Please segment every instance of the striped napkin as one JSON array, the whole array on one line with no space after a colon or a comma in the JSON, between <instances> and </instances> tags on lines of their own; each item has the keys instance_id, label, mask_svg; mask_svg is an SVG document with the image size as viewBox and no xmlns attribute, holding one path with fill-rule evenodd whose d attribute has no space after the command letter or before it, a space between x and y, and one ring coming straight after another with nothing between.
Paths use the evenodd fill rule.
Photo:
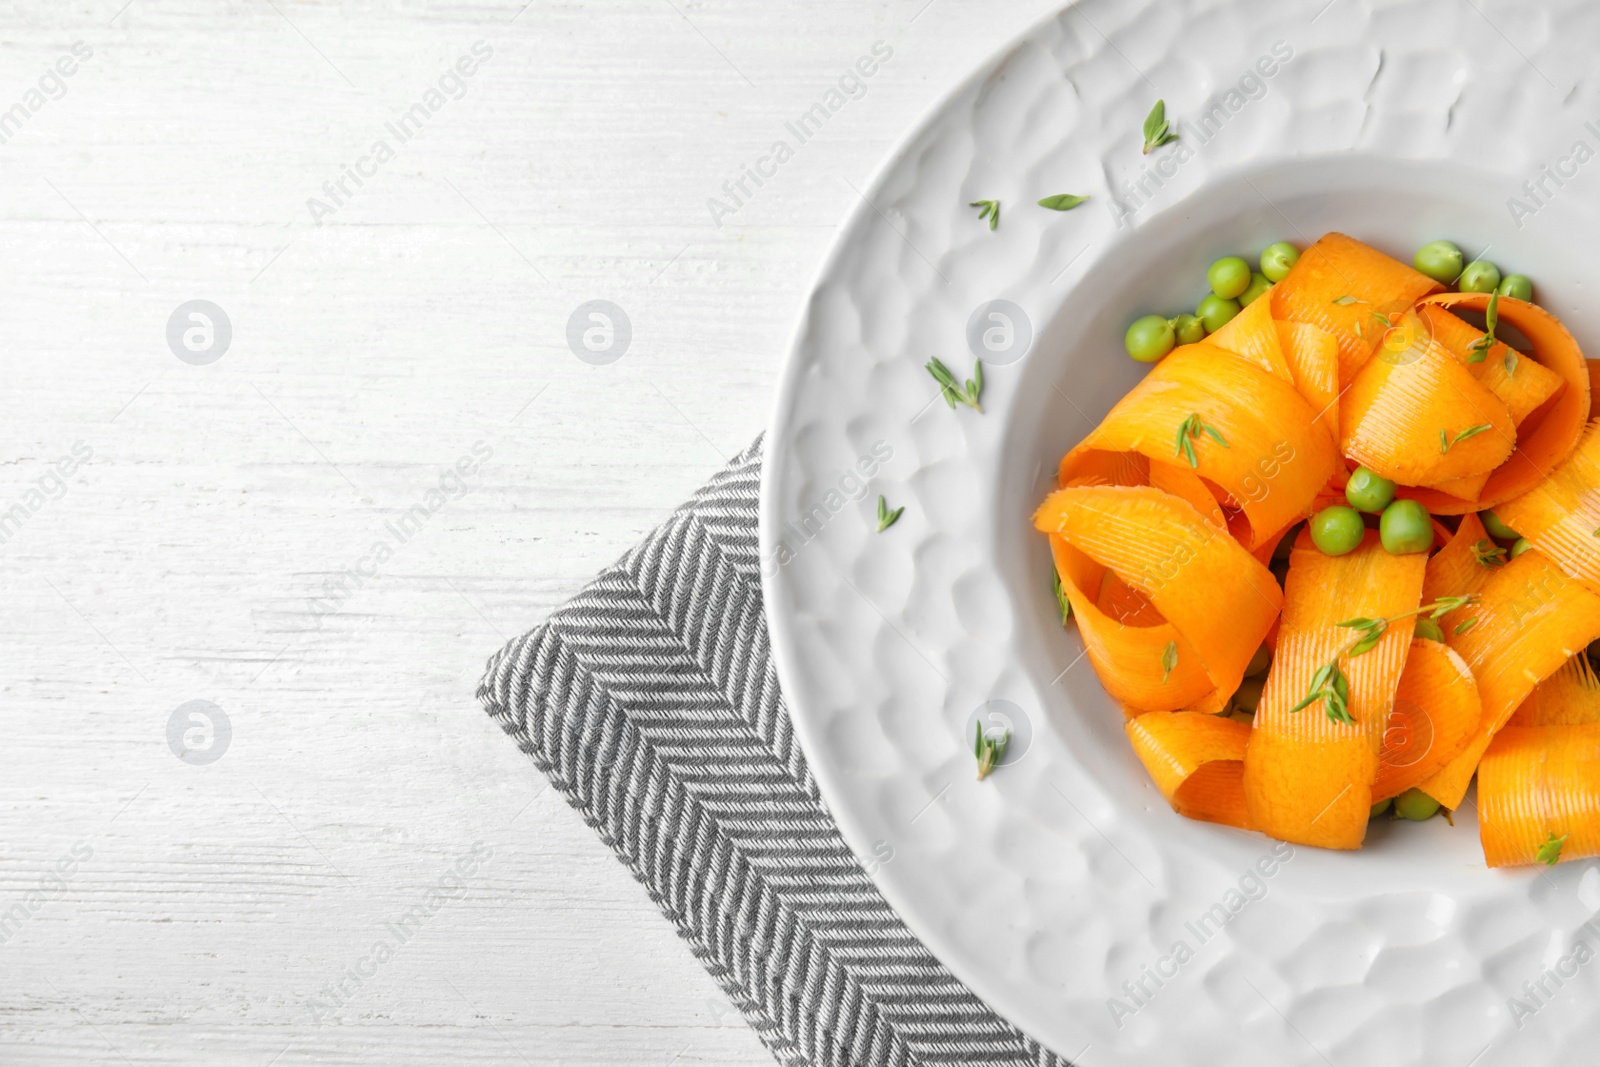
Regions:
<instances>
[{"instance_id":1,"label":"striped napkin","mask_svg":"<svg viewBox=\"0 0 1600 1067\"><path fill-rule=\"evenodd\" d=\"M642 542L542 625L506 645L490 661L477 695L488 711L625 864L781 1064L794 1067L874 1067L970 1063L1067 1067L1067 1063L1003 1020L949 973L896 916L846 845L822 801L792 730L772 662L760 588L757 525L761 446L759 438Z\"/></svg>"}]
</instances>

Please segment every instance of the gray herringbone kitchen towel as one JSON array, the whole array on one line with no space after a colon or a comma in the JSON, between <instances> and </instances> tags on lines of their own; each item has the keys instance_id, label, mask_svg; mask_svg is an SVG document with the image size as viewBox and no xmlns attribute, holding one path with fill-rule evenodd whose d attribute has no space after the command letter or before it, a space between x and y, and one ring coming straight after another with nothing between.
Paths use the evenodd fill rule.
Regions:
<instances>
[{"instance_id":1,"label":"gray herringbone kitchen towel","mask_svg":"<svg viewBox=\"0 0 1600 1067\"><path fill-rule=\"evenodd\" d=\"M865 874L824 807L789 722L771 658L758 571L757 508L762 444L758 439L653 533L541 626L511 642L491 659L478 694L485 707L625 863L780 1062L793 1067L870 1067L925 1064L1066 1064L999 1017L951 975L901 922Z\"/></svg>"}]
</instances>

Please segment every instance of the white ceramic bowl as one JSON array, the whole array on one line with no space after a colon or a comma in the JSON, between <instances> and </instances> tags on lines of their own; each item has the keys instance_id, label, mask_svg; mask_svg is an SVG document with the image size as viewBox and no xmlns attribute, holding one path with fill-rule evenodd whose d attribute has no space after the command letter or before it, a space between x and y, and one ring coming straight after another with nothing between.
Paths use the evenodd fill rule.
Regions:
<instances>
[{"instance_id":1,"label":"white ceramic bowl","mask_svg":"<svg viewBox=\"0 0 1600 1067\"><path fill-rule=\"evenodd\" d=\"M1561 963L1600 947L1600 868L1580 862L1545 871L1486 869L1471 812L1423 824L1376 825L1361 853L1321 852L1175 816L1149 782L1075 636L1056 620L1047 547L1028 520L1053 481L1056 463L1142 375L1120 346L1132 317L1193 308L1213 259L1342 230L1401 257L1441 236L1535 280L1538 301L1563 318L1585 349L1600 352L1600 313L1587 297L1600 280L1594 194L1600 187L1600 159L1576 163L1575 141L1600 153L1600 106L1581 82L1598 16L1579 6L1476 9L1465 3L1146 2L1081 4L1039 23L963 83L893 154L843 228L798 328L767 449L762 506L764 585L779 672L792 717L827 802L858 853L894 856L874 876L888 898L935 953L994 1007L1058 1052L1091 1065L1590 1063L1600 1042L1600 968ZM982 413L947 409L922 364L937 355L965 378L992 299L1010 301L1014 344L987 359ZM1017 729L1007 765L979 784L970 748L974 716L1005 713ZM1142 156L1140 123L1160 95L1183 140ZM1091 202L1067 214L1033 206L1040 196L1088 192ZM886 533L874 532L877 494L907 511ZM968 203L1000 198L1002 222L992 233Z\"/></svg>"}]
</instances>

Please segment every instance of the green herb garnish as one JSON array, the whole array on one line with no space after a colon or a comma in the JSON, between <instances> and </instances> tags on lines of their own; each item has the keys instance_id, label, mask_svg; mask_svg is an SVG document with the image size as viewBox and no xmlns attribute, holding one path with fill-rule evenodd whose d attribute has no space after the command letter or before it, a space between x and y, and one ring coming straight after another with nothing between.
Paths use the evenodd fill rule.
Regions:
<instances>
[{"instance_id":1,"label":"green herb garnish","mask_svg":"<svg viewBox=\"0 0 1600 1067\"><path fill-rule=\"evenodd\" d=\"M1334 299L1331 303L1341 306L1349 306L1360 302L1356 297L1349 295L1345 295Z\"/></svg>"},{"instance_id":2,"label":"green herb garnish","mask_svg":"<svg viewBox=\"0 0 1600 1067\"><path fill-rule=\"evenodd\" d=\"M1158 99L1144 121L1143 130L1144 144L1142 153L1147 154L1153 150L1178 139L1178 134L1170 132L1170 125L1165 116L1164 99Z\"/></svg>"},{"instance_id":3,"label":"green herb garnish","mask_svg":"<svg viewBox=\"0 0 1600 1067\"><path fill-rule=\"evenodd\" d=\"M1436 620L1449 612L1473 602L1477 599L1477 593L1468 595L1440 597L1431 604L1425 604L1414 610L1386 618L1359 617L1339 622L1337 626L1359 631L1361 635L1342 653L1353 658L1371 650L1383 636L1391 623L1427 612L1429 620Z\"/></svg>"},{"instance_id":4,"label":"green herb garnish","mask_svg":"<svg viewBox=\"0 0 1600 1067\"><path fill-rule=\"evenodd\" d=\"M989 228L992 232L997 228L1000 217L1001 202L997 200L980 200L968 203L970 207L979 208L978 217L980 221L987 219L989 223Z\"/></svg>"},{"instance_id":5,"label":"green herb garnish","mask_svg":"<svg viewBox=\"0 0 1600 1067\"><path fill-rule=\"evenodd\" d=\"M1184 457L1192 468L1197 468L1198 460L1193 443L1202 432L1226 449L1231 447L1216 428L1202 421L1199 413L1191 413L1179 425L1175 439L1175 454Z\"/></svg>"},{"instance_id":6,"label":"green herb garnish","mask_svg":"<svg viewBox=\"0 0 1600 1067\"><path fill-rule=\"evenodd\" d=\"M1513 378L1518 364L1518 360L1516 352L1508 347L1502 363L1508 379Z\"/></svg>"},{"instance_id":7,"label":"green herb garnish","mask_svg":"<svg viewBox=\"0 0 1600 1067\"><path fill-rule=\"evenodd\" d=\"M1491 540L1486 538L1476 542L1472 550L1475 558L1478 563L1486 568L1492 568L1503 566L1507 561L1507 551Z\"/></svg>"},{"instance_id":8,"label":"green herb garnish","mask_svg":"<svg viewBox=\"0 0 1600 1067\"><path fill-rule=\"evenodd\" d=\"M1551 830L1546 841L1537 847L1536 859L1548 866L1554 866L1559 862L1562 849L1571 834L1564 834L1558 839Z\"/></svg>"},{"instance_id":9,"label":"green herb garnish","mask_svg":"<svg viewBox=\"0 0 1600 1067\"><path fill-rule=\"evenodd\" d=\"M981 722L975 724L975 735L974 754L978 763L977 777L980 781L987 777L1003 758L1011 735L1009 728L1003 730L999 737L991 737L985 733Z\"/></svg>"},{"instance_id":10,"label":"green herb garnish","mask_svg":"<svg viewBox=\"0 0 1600 1067\"><path fill-rule=\"evenodd\" d=\"M1452 438L1448 438L1446 430L1440 430L1440 453L1445 454L1453 445L1469 439L1487 431L1492 428L1491 424L1480 424L1461 431Z\"/></svg>"},{"instance_id":11,"label":"green herb garnish","mask_svg":"<svg viewBox=\"0 0 1600 1067\"><path fill-rule=\"evenodd\" d=\"M1053 591L1063 626L1064 628L1071 617L1072 611L1070 600L1067 596L1058 571L1052 566L1052 583Z\"/></svg>"},{"instance_id":12,"label":"green herb garnish","mask_svg":"<svg viewBox=\"0 0 1600 1067\"><path fill-rule=\"evenodd\" d=\"M936 356L925 365L930 374L941 387L941 394L953 411L958 401L982 413L979 401L983 385L983 374L981 360L976 361L973 378L969 379L964 386L959 383L953 374Z\"/></svg>"},{"instance_id":13,"label":"green herb garnish","mask_svg":"<svg viewBox=\"0 0 1600 1067\"><path fill-rule=\"evenodd\" d=\"M1175 641L1169 641L1163 652L1161 660L1164 672L1162 680L1163 684L1167 682L1178 661L1178 649Z\"/></svg>"},{"instance_id":14,"label":"green herb garnish","mask_svg":"<svg viewBox=\"0 0 1600 1067\"><path fill-rule=\"evenodd\" d=\"M1462 622L1454 628L1453 633L1458 636L1464 634L1474 627L1479 622L1478 617L1474 616Z\"/></svg>"},{"instance_id":15,"label":"green herb garnish","mask_svg":"<svg viewBox=\"0 0 1600 1067\"><path fill-rule=\"evenodd\" d=\"M1489 351L1496 342L1495 333L1497 326L1497 309L1499 292L1494 292L1491 296L1485 314L1486 332L1470 346L1471 354L1465 362L1470 363L1484 362Z\"/></svg>"},{"instance_id":16,"label":"green herb garnish","mask_svg":"<svg viewBox=\"0 0 1600 1067\"><path fill-rule=\"evenodd\" d=\"M1086 195L1082 196L1071 194L1058 194L1043 198L1037 202L1039 206L1056 211L1069 211L1080 205L1090 198Z\"/></svg>"},{"instance_id":17,"label":"green herb garnish","mask_svg":"<svg viewBox=\"0 0 1600 1067\"><path fill-rule=\"evenodd\" d=\"M1290 713L1298 712L1319 700L1324 700L1325 713L1330 720L1354 726L1354 721L1348 710L1349 691L1348 680L1340 668L1336 657L1318 669L1311 682L1308 694L1302 701L1290 709Z\"/></svg>"},{"instance_id":18,"label":"green herb garnish","mask_svg":"<svg viewBox=\"0 0 1600 1067\"><path fill-rule=\"evenodd\" d=\"M880 494L878 498L877 513L877 531L882 532L894 524L905 510L904 506L890 510L885 497Z\"/></svg>"}]
</instances>

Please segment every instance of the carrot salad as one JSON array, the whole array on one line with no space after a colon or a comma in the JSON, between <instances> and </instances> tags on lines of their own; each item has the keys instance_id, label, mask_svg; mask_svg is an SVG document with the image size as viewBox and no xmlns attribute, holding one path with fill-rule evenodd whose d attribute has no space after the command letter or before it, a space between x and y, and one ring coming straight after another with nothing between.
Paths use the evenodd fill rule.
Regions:
<instances>
[{"instance_id":1,"label":"carrot salad","mask_svg":"<svg viewBox=\"0 0 1600 1067\"><path fill-rule=\"evenodd\" d=\"M1280 241L1261 255L1259 272L1239 256L1217 261L1195 315L1145 316L1128 328L1127 351L1152 369L1060 463L1057 484L1033 517L1050 546L1062 619L1075 622L1100 682L1122 707L1127 735L1155 785L1178 814L1328 849L1359 849L1374 817L1422 820L1463 807L1474 779L1483 856L1490 866L1557 862L1600 855L1600 689L1589 647L1600 639L1600 420L1590 421L1595 370L1559 319L1534 302L1531 281L1433 241L1407 265L1345 235L1331 232L1304 250Z\"/></svg>"}]
</instances>

